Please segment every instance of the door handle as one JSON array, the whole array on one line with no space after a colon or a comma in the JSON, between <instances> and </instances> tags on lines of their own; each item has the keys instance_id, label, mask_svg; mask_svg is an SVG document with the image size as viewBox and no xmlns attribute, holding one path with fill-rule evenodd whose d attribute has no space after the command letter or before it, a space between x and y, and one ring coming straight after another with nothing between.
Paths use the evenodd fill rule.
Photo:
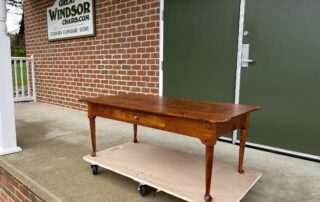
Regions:
<instances>
[{"instance_id":1,"label":"door handle","mask_svg":"<svg viewBox=\"0 0 320 202\"><path fill-rule=\"evenodd\" d=\"M241 65L242 68L247 68L249 67L249 63L253 63L255 61L251 59L249 59L250 44L242 44L242 50Z\"/></svg>"},{"instance_id":2,"label":"door handle","mask_svg":"<svg viewBox=\"0 0 320 202\"><path fill-rule=\"evenodd\" d=\"M242 61L242 62L251 63L256 62L253 60L249 59L245 59L243 60Z\"/></svg>"}]
</instances>

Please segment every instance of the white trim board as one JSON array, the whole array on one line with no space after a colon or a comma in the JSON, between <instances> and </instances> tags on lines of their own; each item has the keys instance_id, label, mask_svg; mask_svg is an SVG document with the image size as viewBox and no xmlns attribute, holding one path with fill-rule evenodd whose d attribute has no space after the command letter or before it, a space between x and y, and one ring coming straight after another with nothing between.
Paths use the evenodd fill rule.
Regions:
<instances>
[{"instance_id":1,"label":"white trim board","mask_svg":"<svg viewBox=\"0 0 320 202\"><path fill-rule=\"evenodd\" d=\"M237 62L236 74L235 89L234 93L235 95L234 103L237 104L239 104L240 98L240 90L241 76L242 52L243 38L244 26L245 12L246 0L241 0L240 5L239 25L238 43ZM237 139L237 131L236 129L233 133L232 143L235 144L235 143Z\"/></svg>"},{"instance_id":2,"label":"white trim board","mask_svg":"<svg viewBox=\"0 0 320 202\"><path fill-rule=\"evenodd\" d=\"M160 28L159 39L160 37L159 44L159 96L163 96L163 59L164 49L163 51L164 43L164 0L160 0L160 20L159 24Z\"/></svg>"}]
</instances>

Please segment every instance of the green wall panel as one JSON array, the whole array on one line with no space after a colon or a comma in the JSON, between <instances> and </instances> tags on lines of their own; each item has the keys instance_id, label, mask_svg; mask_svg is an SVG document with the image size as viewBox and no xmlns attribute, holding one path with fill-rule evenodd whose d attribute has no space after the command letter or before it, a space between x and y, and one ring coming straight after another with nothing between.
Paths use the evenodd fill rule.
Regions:
<instances>
[{"instance_id":1,"label":"green wall panel","mask_svg":"<svg viewBox=\"0 0 320 202\"><path fill-rule=\"evenodd\" d=\"M237 49L239 2L238 0L204 0L200 1L192 0L165 0L164 25L164 95L169 96L225 102L233 102L234 96L234 91Z\"/></svg>"}]
</instances>

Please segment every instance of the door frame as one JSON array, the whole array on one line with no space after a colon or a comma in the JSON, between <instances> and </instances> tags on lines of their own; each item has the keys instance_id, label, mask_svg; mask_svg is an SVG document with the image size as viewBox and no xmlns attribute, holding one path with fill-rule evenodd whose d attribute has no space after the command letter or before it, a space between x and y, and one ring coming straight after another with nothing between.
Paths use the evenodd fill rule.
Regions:
<instances>
[{"instance_id":1,"label":"door frame","mask_svg":"<svg viewBox=\"0 0 320 202\"><path fill-rule=\"evenodd\" d=\"M240 100L240 90L241 78L242 58L242 52L243 36L244 28L245 12L246 0L240 0L239 20L238 42L237 62L236 73L235 87L234 94L234 104L239 104ZM234 131L233 132L232 139L232 143L235 144L236 144L238 133L238 131L236 130Z\"/></svg>"},{"instance_id":2,"label":"door frame","mask_svg":"<svg viewBox=\"0 0 320 202\"><path fill-rule=\"evenodd\" d=\"M241 82L242 60L242 49L244 29L245 15L246 0L240 0L239 20L238 43L237 59L236 74L234 94L234 104L240 104L240 90ZM285 155L302 159L310 160L311 161L320 162L320 156L313 155L294 151L264 145L247 142L246 146L257 149L274 153ZM164 0L160 0L160 7L159 36L159 96L163 96L163 71L164 49L164 22ZM238 144L241 142L237 139L238 135L238 131L236 129L233 133L232 138L224 137L219 138L220 140L234 144Z\"/></svg>"},{"instance_id":3,"label":"door frame","mask_svg":"<svg viewBox=\"0 0 320 202\"><path fill-rule=\"evenodd\" d=\"M159 50L159 96L163 96L163 65L164 43L164 0L160 0L160 13L159 30Z\"/></svg>"}]
</instances>

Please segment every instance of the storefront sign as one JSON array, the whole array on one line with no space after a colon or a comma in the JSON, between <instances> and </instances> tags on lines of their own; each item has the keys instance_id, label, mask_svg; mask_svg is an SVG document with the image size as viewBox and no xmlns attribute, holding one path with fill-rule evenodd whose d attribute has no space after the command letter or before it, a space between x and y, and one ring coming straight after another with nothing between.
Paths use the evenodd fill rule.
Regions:
<instances>
[{"instance_id":1,"label":"storefront sign","mask_svg":"<svg viewBox=\"0 0 320 202\"><path fill-rule=\"evenodd\" d=\"M47 8L47 15L48 37L49 40L56 40L63 39L84 37L91 36L95 36L95 11L94 0L57 0L52 7Z\"/></svg>"}]
</instances>

